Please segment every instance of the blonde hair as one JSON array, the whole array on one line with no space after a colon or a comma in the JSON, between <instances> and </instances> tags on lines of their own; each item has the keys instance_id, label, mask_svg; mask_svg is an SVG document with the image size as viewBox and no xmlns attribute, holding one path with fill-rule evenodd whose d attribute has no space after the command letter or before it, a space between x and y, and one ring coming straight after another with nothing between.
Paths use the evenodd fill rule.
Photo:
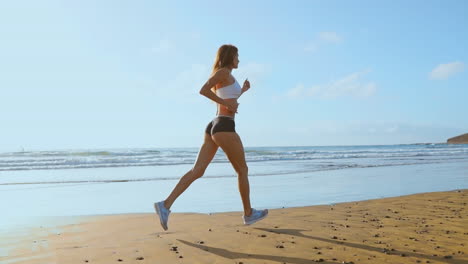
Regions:
<instances>
[{"instance_id":1,"label":"blonde hair","mask_svg":"<svg viewBox=\"0 0 468 264\"><path fill-rule=\"evenodd\" d=\"M212 73L214 73L221 68L233 65L235 56L238 54L238 49L234 45L226 44L221 46L218 50L213 67L213 69Z\"/></svg>"}]
</instances>

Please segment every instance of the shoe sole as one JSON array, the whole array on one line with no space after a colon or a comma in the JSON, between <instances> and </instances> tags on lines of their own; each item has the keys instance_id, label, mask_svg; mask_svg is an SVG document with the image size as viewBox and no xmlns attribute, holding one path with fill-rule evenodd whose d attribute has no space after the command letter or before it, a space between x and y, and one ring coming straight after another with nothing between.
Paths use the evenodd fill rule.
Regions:
<instances>
[{"instance_id":1,"label":"shoe sole","mask_svg":"<svg viewBox=\"0 0 468 264\"><path fill-rule=\"evenodd\" d=\"M268 215L268 210L267 210L265 215L264 216L253 221L252 222L244 223L246 225L251 225L267 217Z\"/></svg>"},{"instance_id":2,"label":"shoe sole","mask_svg":"<svg viewBox=\"0 0 468 264\"><path fill-rule=\"evenodd\" d=\"M161 214L159 207L159 204L158 203L154 203L154 207L159 217L160 223L164 230L167 231L168 227L167 229L167 226L164 225L163 222Z\"/></svg>"}]
</instances>

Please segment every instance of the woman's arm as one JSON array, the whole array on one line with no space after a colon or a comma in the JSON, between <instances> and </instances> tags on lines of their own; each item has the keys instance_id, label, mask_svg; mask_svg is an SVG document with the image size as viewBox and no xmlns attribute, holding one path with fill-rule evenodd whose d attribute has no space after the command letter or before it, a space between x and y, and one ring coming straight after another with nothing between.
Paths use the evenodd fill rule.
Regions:
<instances>
[{"instance_id":1,"label":"woman's arm","mask_svg":"<svg viewBox=\"0 0 468 264\"><path fill-rule=\"evenodd\" d=\"M215 74L211 76L205 84L204 84L199 93L212 100L219 104L226 106L228 109L234 112L237 112L237 108L238 104L236 103L230 102L223 99L217 96L211 89L213 87L218 83L219 83L229 78L230 72L226 69L219 69Z\"/></svg>"},{"instance_id":2,"label":"woman's arm","mask_svg":"<svg viewBox=\"0 0 468 264\"><path fill-rule=\"evenodd\" d=\"M250 89L250 83L247 78L244 82L243 86L241 90L241 93L239 97L244 93Z\"/></svg>"}]
</instances>

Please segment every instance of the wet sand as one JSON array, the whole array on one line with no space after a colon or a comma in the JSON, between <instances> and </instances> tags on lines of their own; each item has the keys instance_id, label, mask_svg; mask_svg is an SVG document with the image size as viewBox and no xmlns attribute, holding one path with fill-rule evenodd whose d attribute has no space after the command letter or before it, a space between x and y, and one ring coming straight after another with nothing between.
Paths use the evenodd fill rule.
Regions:
<instances>
[{"instance_id":1,"label":"wet sand","mask_svg":"<svg viewBox=\"0 0 468 264\"><path fill-rule=\"evenodd\" d=\"M101 264L116 263L241 263L291 263L300 264L320 262L329 263L468 263L468 213L467 209L468 189L446 192L425 193L399 197L327 205L271 210L267 218L251 226L243 226L240 212L233 212L210 214L182 213L171 214L168 232L163 231L155 214L127 214L76 218L73 224L31 228L24 232L12 230L0 238L0 247L4 247L0 259L0 263L97 263Z\"/></svg>"}]
</instances>

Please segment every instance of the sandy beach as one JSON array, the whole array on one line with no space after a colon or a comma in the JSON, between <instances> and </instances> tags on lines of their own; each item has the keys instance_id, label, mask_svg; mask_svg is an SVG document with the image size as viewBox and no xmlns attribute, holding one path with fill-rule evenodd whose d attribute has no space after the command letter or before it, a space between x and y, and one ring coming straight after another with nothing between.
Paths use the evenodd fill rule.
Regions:
<instances>
[{"instance_id":1,"label":"sandy beach","mask_svg":"<svg viewBox=\"0 0 468 264\"><path fill-rule=\"evenodd\" d=\"M8 253L0 258L1 263L155 263L293 263L297 264L321 262L330 263L468 263L467 249L468 239L468 214L466 207L468 200L468 190L426 193L391 198L306 207L278 209L271 210L268 218L251 226L242 225L240 212L233 212L210 214L186 213L171 214L168 232L163 231L155 214L125 214L75 218L70 223L29 228L27 232L11 231L1 239L1 246L8 249Z\"/></svg>"}]
</instances>

